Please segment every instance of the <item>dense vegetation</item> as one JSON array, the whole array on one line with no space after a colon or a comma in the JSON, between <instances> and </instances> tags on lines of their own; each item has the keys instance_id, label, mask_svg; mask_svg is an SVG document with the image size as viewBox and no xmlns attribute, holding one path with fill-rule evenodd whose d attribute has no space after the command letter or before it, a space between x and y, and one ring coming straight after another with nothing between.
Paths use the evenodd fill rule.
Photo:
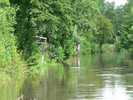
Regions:
<instances>
[{"instance_id":1,"label":"dense vegetation","mask_svg":"<svg viewBox=\"0 0 133 100\"><path fill-rule=\"evenodd\" d=\"M47 64L53 62L53 60L56 62L64 62L72 56L76 54L76 50L77 44L81 43L81 53L90 55L103 52L103 45L107 43L107 46L113 45L114 49L112 50L119 52L124 49L124 50L129 51L129 56L133 58L133 18L132 20L133 14L133 1L129 0L129 3L124 6L116 7L112 4L108 3L104 3L104 0L0 0L0 72L0 77L3 73L10 76L15 74L17 78L24 75L24 69L33 69L37 70L38 67L44 67L49 65L40 65L40 60L42 55L40 53L40 46L36 42L35 36L47 37L47 50L44 52L48 54L46 59ZM106 45L104 49L108 51Z\"/></svg>"},{"instance_id":2,"label":"dense vegetation","mask_svg":"<svg viewBox=\"0 0 133 100\"><path fill-rule=\"evenodd\" d=\"M2 76L6 74L6 76L9 75L14 76L15 80L19 80L20 82L20 80L23 76L25 71L25 66L24 62L21 58L20 53L19 55L17 51L16 42L17 42L15 37L14 34L14 26L16 22L15 20L16 12L15 8L14 8L10 6L9 7L9 2L5 1L2 0L0 3L0 81L4 80L3 78L6 78L4 77L2 78Z\"/></svg>"}]
</instances>

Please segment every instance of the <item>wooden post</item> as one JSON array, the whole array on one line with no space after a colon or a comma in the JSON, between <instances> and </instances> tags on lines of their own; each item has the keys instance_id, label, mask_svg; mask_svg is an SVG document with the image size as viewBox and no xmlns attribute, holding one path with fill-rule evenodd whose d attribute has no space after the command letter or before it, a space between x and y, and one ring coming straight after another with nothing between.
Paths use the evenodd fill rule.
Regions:
<instances>
[{"instance_id":1,"label":"wooden post","mask_svg":"<svg viewBox=\"0 0 133 100\"><path fill-rule=\"evenodd\" d=\"M80 44L79 40L76 44L76 66L79 67L80 67Z\"/></svg>"}]
</instances>

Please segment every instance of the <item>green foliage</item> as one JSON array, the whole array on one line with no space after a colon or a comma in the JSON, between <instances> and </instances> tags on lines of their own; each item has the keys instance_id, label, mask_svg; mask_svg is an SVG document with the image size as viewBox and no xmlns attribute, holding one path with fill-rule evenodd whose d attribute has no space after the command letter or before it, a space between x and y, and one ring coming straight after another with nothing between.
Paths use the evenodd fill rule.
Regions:
<instances>
[{"instance_id":1,"label":"green foliage","mask_svg":"<svg viewBox=\"0 0 133 100\"><path fill-rule=\"evenodd\" d=\"M133 22L132 18L133 16L132 7L133 3L132 0L129 0L129 3L124 6L121 6L116 8L114 5L115 4L108 4L110 3L105 4L104 8L103 13L106 17L110 19L112 24L113 24L113 33L112 35L114 39L113 39L116 46L116 48L119 52L120 51L124 49L128 50L129 48L132 52L131 48L133 48L133 36L132 32L133 32L132 26L133 28L132 22Z\"/></svg>"},{"instance_id":2,"label":"green foliage","mask_svg":"<svg viewBox=\"0 0 133 100\"><path fill-rule=\"evenodd\" d=\"M17 10L16 15L16 20L17 24L15 26L15 35L17 38L17 44L18 48L22 53L25 59L27 59L31 56L33 55L36 45L35 44L34 38L35 34L34 29L32 25L31 17L30 13L31 11L31 7L30 0L26 0L18 1L11 0L11 3L14 3L14 5L17 5L19 9Z\"/></svg>"},{"instance_id":3,"label":"green foliage","mask_svg":"<svg viewBox=\"0 0 133 100\"><path fill-rule=\"evenodd\" d=\"M28 71L31 76L36 77L36 75L40 74L42 75L48 71L48 68L55 69L56 73L62 78L63 78L64 71L63 67L58 69L57 62L65 62L65 60L69 59L72 55L76 54L76 48L77 44L81 43L81 53L89 55L97 53L99 49L101 53L103 47L103 51L109 51L105 53L111 54L114 50L114 45L116 45L116 48L122 51L121 56L125 55L123 57L119 57L123 59L127 53L125 50L127 50L129 55L133 57L133 12L133 1L129 0L128 4L122 7L115 8L113 4L104 4L104 0L0 0L0 81L3 86L7 81L7 84L13 81L22 83L24 77L25 71L29 70ZM37 45L36 41L35 36L42 36L47 38L47 50L45 50L44 55L45 55L44 62L42 61L43 55L39 50L41 46ZM24 64L23 57L27 64L27 70L25 70L26 65ZM20 86L19 84L16 88Z\"/></svg>"},{"instance_id":4,"label":"green foliage","mask_svg":"<svg viewBox=\"0 0 133 100\"><path fill-rule=\"evenodd\" d=\"M42 36L47 38L48 45L47 55L48 55L47 59L53 59L57 61L61 62L67 59L75 53L75 49L76 45L80 42L81 46L81 52L86 52L89 54L97 52L99 48L101 50L103 44L116 44L120 48L124 48L128 49L132 48L132 33L133 29L132 24L132 8L131 4L124 7L121 7L116 9L113 4L104 4L104 0L55 0L16 0L10 0L11 5L17 7L18 9L16 12L14 8L10 7L9 11L7 9L10 5L8 0L0 2L6 4L5 8L1 8L6 10L4 11L11 12L7 14L9 14L9 18L4 17L6 16L1 17L4 23L0 26L0 30L8 34L0 34L6 40L1 40L1 47L6 49L1 52L10 51L1 54L2 56L8 55L3 60L3 64L7 60L11 61L12 57L11 54L17 53L17 48L22 55L30 66L38 66L41 60L41 54L39 50L40 47L36 44L35 36ZM9 45L13 44L13 47L10 47L11 49L4 47L6 43L3 41L8 41L7 44ZM14 53L11 52L13 48ZM16 40L14 37L15 34ZM8 39L12 37L12 39ZM17 43L17 47L15 46ZM16 13L16 19L15 15Z\"/></svg>"},{"instance_id":5,"label":"green foliage","mask_svg":"<svg viewBox=\"0 0 133 100\"><path fill-rule=\"evenodd\" d=\"M71 16L72 12L70 1L57 0L57 1L50 0L46 1L40 0L42 1L36 0L30 0L16 1L12 0L12 3L19 6L19 10L17 12L17 20L16 18L17 23L15 33L18 39L18 46L19 48L23 53L26 59L33 55L33 53L36 47L35 41L33 37L36 35L48 37L48 42L50 46L49 49L52 58L54 58L55 57L61 60L68 58L71 53L71 51L69 51L71 47L69 42L66 42L64 41L71 40L69 41L73 40L72 31L73 29L72 24L72 20ZM62 48L64 52L64 54L61 54L62 52L63 53L61 49L61 52L61 53L58 53L60 50L58 52L58 48ZM64 55L64 57L59 57L62 56Z\"/></svg>"},{"instance_id":6,"label":"green foliage","mask_svg":"<svg viewBox=\"0 0 133 100\"><path fill-rule=\"evenodd\" d=\"M76 36L75 35L74 33L75 38L76 37L76 40L76 41L80 41L81 45L81 52L84 54L90 54L92 51L92 54L95 50L96 49L92 47L95 47L93 39L93 36L94 38L93 34L96 29L96 22L97 24L96 20L98 15L99 17L100 11L98 3L100 1L96 0L75 0L75 3L74 1L73 6L75 14L74 13L75 23L77 28L75 33L76 33Z\"/></svg>"},{"instance_id":7,"label":"green foliage","mask_svg":"<svg viewBox=\"0 0 133 100\"><path fill-rule=\"evenodd\" d=\"M33 53L36 47L35 41L33 37L36 35L47 37L49 46L49 54L50 58L55 59L59 61L62 61L68 59L74 52L74 46L78 40L80 39L76 37L82 35L85 36L84 33L90 33L88 31L92 30L95 25L95 16L99 13L98 4L97 6L98 1L96 0L90 1L92 0L66 0L55 0L57 1L49 0L45 0L47 1L41 0L27 0L19 1L11 0L12 3L19 6L19 10L17 12L17 20L16 18L17 24L15 29L15 33L17 37L18 41L18 46L21 51L22 51L25 58L28 58L34 54L35 53ZM76 32L77 36L75 36L74 32L75 30L75 26L77 26Z\"/></svg>"},{"instance_id":8,"label":"green foliage","mask_svg":"<svg viewBox=\"0 0 133 100\"><path fill-rule=\"evenodd\" d=\"M0 6L9 5L10 5L9 0L0 0Z\"/></svg>"},{"instance_id":9,"label":"green foliage","mask_svg":"<svg viewBox=\"0 0 133 100\"><path fill-rule=\"evenodd\" d=\"M32 0L32 5L33 7L31 12L33 16L32 20L35 26L36 30L36 34L44 36L48 38L48 42L50 46L49 48L50 52L50 57L59 60L67 59L71 54L71 48L73 44L73 34L72 36L73 28L73 21L72 14L73 16L72 9L71 0L63 1L65 0L59 0L55 1L51 0L47 1Z\"/></svg>"},{"instance_id":10,"label":"green foliage","mask_svg":"<svg viewBox=\"0 0 133 100\"><path fill-rule=\"evenodd\" d=\"M8 77L7 76L12 79L14 79L17 83L18 81L20 82L24 76L25 70L25 66L20 56L17 52L16 41L14 34L14 29L13 27L15 23L15 14L16 10L14 8L10 7L3 7L1 8L0 9L0 37L1 37L0 42L0 74L1 72L0 78L1 80L1 75L7 75L4 77ZM2 84L2 82L4 81L0 80ZM4 73L6 74L1 74Z\"/></svg>"},{"instance_id":11,"label":"green foliage","mask_svg":"<svg viewBox=\"0 0 133 100\"><path fill-rule=\"evenodd\" d=\"M96 32L94 33L94 37L96 42L101 45L104 43L109 43L107 42L111 41L112 33L112 24L109 19L108 19L102 15L99 15L97 19L96 28Z\"/></svg>"},{"instance_id":12,"label":"green foliage","mask_svg":"<svg viewBox=\"0 0 133 100\"><path fill-rule=\"evenodd\" d=\"M10 8L4 8L2 9L1 7L0 12L1 13L0 16L1 17L0 20L1 24L0 25L0 37L2 37L0 41L0 56L1 60L0 63L1 61L0 65L6 67L5 65L7 62L7 66L9 62L10 63L13 55L16 49L14 41L13 33L11 33L15 30L12 28L12 26L14 23L14 22L10 16L12 15L10 14L14 14L15 10L14 12L14 9Z\"/></svg>"},{"instance_id":13,"label":"green foliage","mask_svg":"<svg viewBox=\"0 0 133 100\"><path fill-rule=\"evenodd\" d=\"M124 18L123 16L123 22L122 23L124 31L122 36L121 34L121 39L120 37L121 42L120 42L123 48L127 49L132 48L133 48L133 33L132 35L133 29L133 23L132 25L133 21L132 19L133 15L132 8L133 8L131 5L130 7L131 3L133 6L133 3L129 2L129 5L128 4L126 8L126 5L124 9L125 9L125 13L124 11L123 14Z\"/></svg>"}]
</instances>

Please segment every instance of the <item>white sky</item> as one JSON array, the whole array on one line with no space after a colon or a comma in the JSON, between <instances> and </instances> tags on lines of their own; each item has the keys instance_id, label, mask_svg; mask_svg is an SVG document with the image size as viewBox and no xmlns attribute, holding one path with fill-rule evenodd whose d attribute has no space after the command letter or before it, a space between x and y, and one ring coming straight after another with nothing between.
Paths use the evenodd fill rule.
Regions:
<instances>
[{"instance_id":1,"label":"white sky","mask_svg":"<svg viewBox=\"0 0 133 100\"><path fill-rule=\"evenodd\" d=\"M116 6L118 6L123 5L127 3L127 0L105 0L105 2L114 2Z\"/></svg>"}]
</instances>

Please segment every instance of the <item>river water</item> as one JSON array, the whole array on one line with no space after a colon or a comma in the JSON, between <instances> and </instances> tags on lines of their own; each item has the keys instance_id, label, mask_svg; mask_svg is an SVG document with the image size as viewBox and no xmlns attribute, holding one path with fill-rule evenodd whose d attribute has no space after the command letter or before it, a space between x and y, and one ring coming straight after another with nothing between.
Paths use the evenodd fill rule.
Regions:
<instances>
[{"instance_id":1,"label":"river water","mask_svg":"<svg viewBox=\"0 0 133 100\"><path fill-rule=\"evenodd\" d=\"M68 66L64 67L64 72L60 71L60 65L58 70L49 70L45 76L38 79L31 80L27 79L24 84L20 93L22 95L23 99L24 100L133 100L133 62L127 58L123 58L122 60L120 56L118 56L99 55L94 57L82 56L80 58L80 65L75 65L78 63L73 63Z\"/></svg>"}]
</instances>

